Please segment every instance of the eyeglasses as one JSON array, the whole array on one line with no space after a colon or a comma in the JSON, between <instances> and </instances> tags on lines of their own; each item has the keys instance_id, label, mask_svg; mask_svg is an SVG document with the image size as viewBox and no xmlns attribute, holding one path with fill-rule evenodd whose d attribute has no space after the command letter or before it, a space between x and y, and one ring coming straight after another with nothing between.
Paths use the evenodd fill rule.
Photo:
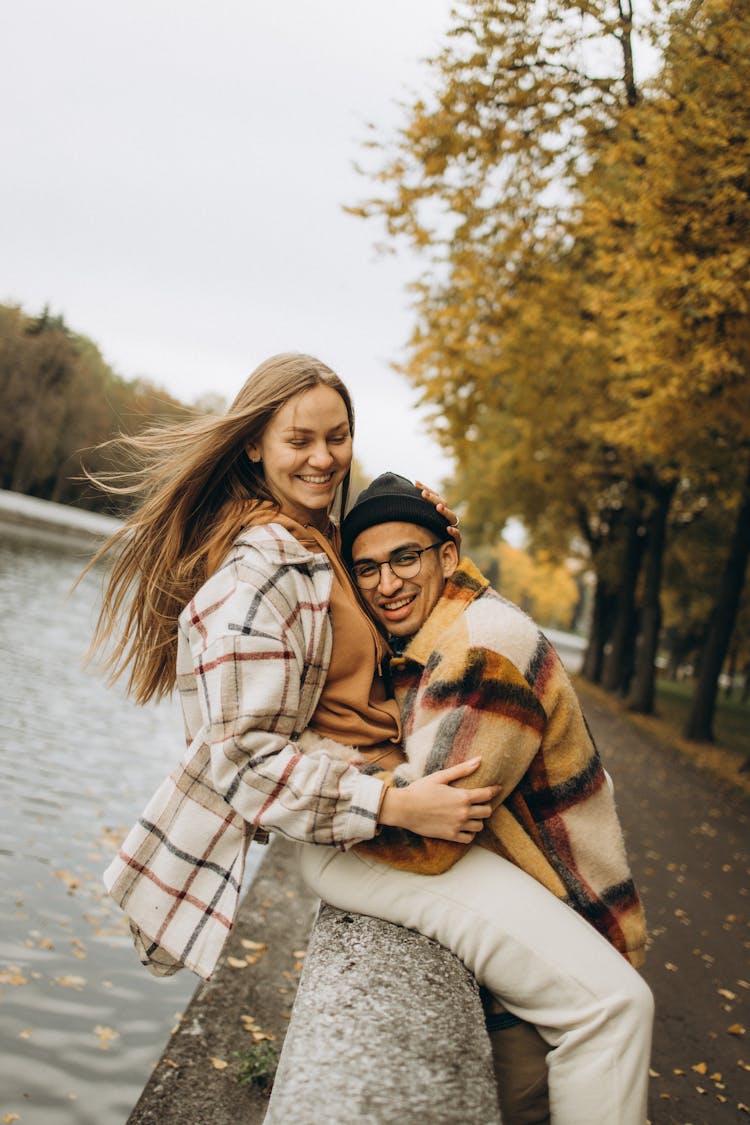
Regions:
<instances>
[{"instance_id":1,"label":"eyeglasses","mask_svg":"<svg viewBox=\"0 0 750 1125\"><path fill-rule=\"evenodd\" d=\"M422 556L425 552L442 546L443 542L438 542L422 549L410 548L403 548L392 553L386 561L378 563L372 560L366 560L355 564L352 568L352 573L357 586L364 590L376 588L381 579L382 567L387 566L396 577L403 579L414 577L420 572L422 561Z\"/></svg>"}]
</instances>

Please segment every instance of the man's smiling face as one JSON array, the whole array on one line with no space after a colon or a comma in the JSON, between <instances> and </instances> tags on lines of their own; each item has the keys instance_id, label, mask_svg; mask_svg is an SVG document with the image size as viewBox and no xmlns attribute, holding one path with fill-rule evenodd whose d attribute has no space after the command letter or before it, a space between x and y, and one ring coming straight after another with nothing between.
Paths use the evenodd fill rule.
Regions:
<instances>
[{"instance_id":1,"label":"man's smiling face","mask_svg":"<svg viewBox=\"0 0 750 1125\"><path fill-rule=\"evenodd\" d=\"M408 578L398 578L388 565L381 565L378 584L370 589L360 589L360 593L371 614L387 633L400 637L412 636L419 630L441 596L446 579L453 574L458 564L458 556L455 544L451 541L439 544L435 534L422 526L403 522L391 522L376 525L360 533L354 541L352 549L352 566L365 563L382 564L401 551L416 550L435 546L435 550L427 550L420 556L421 564L418 573Z\"/></svg>"}]
</instances>

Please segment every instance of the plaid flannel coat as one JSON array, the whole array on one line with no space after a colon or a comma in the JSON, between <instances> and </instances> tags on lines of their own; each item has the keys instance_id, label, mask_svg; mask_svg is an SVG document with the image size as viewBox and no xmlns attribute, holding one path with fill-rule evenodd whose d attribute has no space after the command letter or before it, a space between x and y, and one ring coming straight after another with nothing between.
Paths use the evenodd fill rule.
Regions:
<instances>
[{"instance_id":1,"label":"plaid flannel coat","mask_svg":"<svg viewBox=\"0 0 750 1125\"><path fill-rule=\"evenodd\" d=\"M333 574L326 555L310 552L280 525L268 524L249 528L238 539L221 568L201 588L179 618L177 677L188 745L187 754L154 795L104 875L106 888L129 918L136 948L143 963L157 975L169 975L185 965L204 978L212 973L236 915L247 847L257 830L274 830L295 840L345 848L374 835L384 783L343 762L323 756L304 757L296 743L318 704L330 660L332 633L328 609Z\"/></svg>"},{"instance_id":2,"label":"plaid flannel coat","mask_svg":"<svg viewBox=\"0 0 750 1125\"><path fill-rule=\"evenodd\" d=\"M476 841L514 862L582 914L636 966L642 964L646 935L643 910L630 873L612 792L573 688L554 648L522 610L499 596L471 562L464 559L429 617L402 655L391 662L395 695L401 709L407 763L393 771L396 785L481 754L482 764L474 774L456 784L472 788L497 783L503 786L494 811ZM449 868L471 846L421 838L403 830L386 827L376 839L359 844L356 849L399 868L433 874Z\"/></svg>"}]
</instances>

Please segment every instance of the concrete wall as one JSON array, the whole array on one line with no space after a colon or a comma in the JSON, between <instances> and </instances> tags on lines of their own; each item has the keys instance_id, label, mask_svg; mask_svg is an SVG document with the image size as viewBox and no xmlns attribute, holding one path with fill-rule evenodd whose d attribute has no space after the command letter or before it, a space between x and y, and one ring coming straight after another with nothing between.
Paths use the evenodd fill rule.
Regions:
<instances>
[{"instance_id":1,"label":"concrete wall","mask_svg":"<svg viewBox=\"0 0 750 1125\"><path fill-rule=\"evenodd\" d=\"M436 942L381 920L344 913L323 904L314 928L264 1125L386 1125L396 1121L443 1125L500 1125L489 1044L476 982L460 961Z\"/></svg>"},{"instance_id":2,"label":"concrete wall","mask_svg":"<svg viewBox=\"0 0 750 1125\"><path fill-rule=\"evenodd\" d=\"M316 922L317 902L302 883L291 844L277 837L272 843L244 900L222 961L211 981L200 985L168 1043L128 1121L128 1125L278 1125L417 1125L499 1125L489 1045L475 981L458 959L430 939L387 923L322 907ZM249 1020L257 1033L268 1034L283 1052L270 1104L267 1091L237 1083L241 1054L254 1045ZM266 945L260 953L248 949L247 942Z\"/></svg>"}]
</instances>

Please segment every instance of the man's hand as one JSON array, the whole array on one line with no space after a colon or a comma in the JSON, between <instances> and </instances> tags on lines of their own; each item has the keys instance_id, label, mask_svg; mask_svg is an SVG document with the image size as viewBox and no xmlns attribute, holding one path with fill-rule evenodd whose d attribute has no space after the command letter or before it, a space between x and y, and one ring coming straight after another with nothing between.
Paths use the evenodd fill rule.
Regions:
<instances>
[{"instance_id":1,"label":"man's hand","mask_svg":"<svg viewBox=\"0 0 750 1125\"><path fill-rule=\"evenodd\" d=\"M465 762L428 775L403 788L389 788L382 803L379 820L381 824L405 828L419 835L462 843L471 843L492 811L491 803L500 793L501 787L496 785L475 789L456 789L450 783L474 773L482 759L477 757Z\"/></svg>"}]
</instances>

